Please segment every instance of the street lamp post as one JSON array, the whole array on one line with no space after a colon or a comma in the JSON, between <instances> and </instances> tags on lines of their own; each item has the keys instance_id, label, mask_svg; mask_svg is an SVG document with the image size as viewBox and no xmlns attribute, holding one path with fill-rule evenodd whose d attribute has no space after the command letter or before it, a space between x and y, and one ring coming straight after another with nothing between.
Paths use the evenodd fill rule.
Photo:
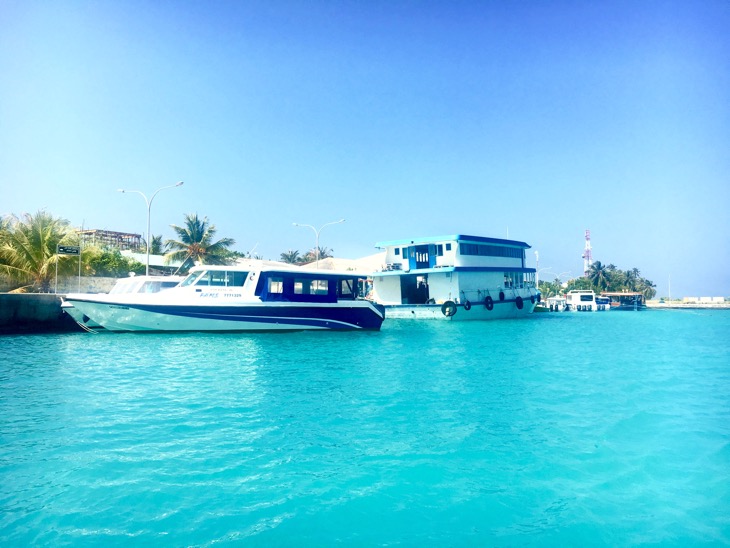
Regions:
<instances>
[{"instance_id":1,"label":"street lamp post","mask_svg":"<svg viewBox=\"0 0 730 548\"><path fill-rule=\"evenodd\" d=\"M138 190L132 190L118 189L118 192L125 193L136 193L141 195L145 200L147 207L147 229L146 262L146 275L149 275L150 252L151 238L151 208L152 202L157 194L161 191L166 189L178 187L184 184L182 180L176 184L162 187L156 190L148 200L147 196L144 193Z\"/></svg>"},{"instance_id":2,"label":"street lamp post","mask_svg":"<svg viewBox=\"0 0 730 548\"><path fill-rule=\"evenodd\" d=\"M312 229L315 233L316 239L315 253L316 261L316 269L318 269L319 253L319 235L323 228L330 225L343 223L345 220L344 218L337 221L330 222L323 225L318 229L311 225L306 224L294 223L293 222L293 226L302 227L308 227Z\"/></svg>"}]
</instances>

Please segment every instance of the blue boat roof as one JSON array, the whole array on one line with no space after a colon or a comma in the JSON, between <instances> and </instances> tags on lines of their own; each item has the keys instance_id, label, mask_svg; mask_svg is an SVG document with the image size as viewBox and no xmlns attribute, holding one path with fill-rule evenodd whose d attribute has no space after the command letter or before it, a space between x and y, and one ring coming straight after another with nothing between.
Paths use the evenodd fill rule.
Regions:
<instances>
[{"instance_id":1,"label":"blue boat roof","mask_svg":"<svg viewBox=\"0 0 730 548\"><path fill-rule=\"evenodd\" d=\"M505 239L465 235L456 234L458 235L451 235L431 237L426 237L385 241L376 243L375 247L380 249L390 246L396 246L426 244L440 242L467 242L488 243L506 245L529 249L531 246L524 242Z\"/></svg>"}]
</instances>

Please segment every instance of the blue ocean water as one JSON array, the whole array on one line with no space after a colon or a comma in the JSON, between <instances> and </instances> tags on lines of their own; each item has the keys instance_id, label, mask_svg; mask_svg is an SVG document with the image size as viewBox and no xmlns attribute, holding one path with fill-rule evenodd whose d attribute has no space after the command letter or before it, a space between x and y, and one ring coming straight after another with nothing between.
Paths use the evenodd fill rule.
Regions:
<instances>
[{"instance_id":1,"label":"blue ocean water","mask_svg":"<svg viewBox=\"0 0 730 548\"><path fill-rule=\"evenodd\" d=\"M0 544L5 545L116 545L387 546L730 544L730 311L651 311L543 314L529 319L478 323L386 321L381 332L258 334L74 334L3 337L0 341Z\"/></svg>"}]
</instances>

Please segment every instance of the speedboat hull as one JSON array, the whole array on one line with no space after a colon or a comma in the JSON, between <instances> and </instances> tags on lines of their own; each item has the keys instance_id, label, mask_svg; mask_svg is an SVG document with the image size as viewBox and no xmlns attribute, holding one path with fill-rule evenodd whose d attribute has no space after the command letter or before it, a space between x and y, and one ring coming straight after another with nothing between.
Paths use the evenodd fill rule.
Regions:
<instances>
[{"instance_id":1,"label":"speedboat hull","mask_svg":"<svg viewBox=\"0 0 730 548\"><path fill-rule=\"evenodd\" d=\"M379 330L385 315L383 309L368 301L358 300L335 307L326 304L306 303L264 303L240 305L199 305L109 302L99 299L92 299L71 295L66 298L74 307L109 331L208 331L221 332L319 330Z\"/></svg>"}]
</instances>

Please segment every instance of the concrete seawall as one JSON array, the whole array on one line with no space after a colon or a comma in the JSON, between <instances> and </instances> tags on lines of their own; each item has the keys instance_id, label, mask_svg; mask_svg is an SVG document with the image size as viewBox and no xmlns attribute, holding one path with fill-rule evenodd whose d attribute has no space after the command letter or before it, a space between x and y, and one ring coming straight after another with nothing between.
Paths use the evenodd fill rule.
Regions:
<instances>
[{"instance_id":1,"label":"concrete seawall","mask_svg":"<svg viewBox=\"0 0 730 548\"><path fill-rule=\"evenodd\" d=\"M82 330L67 313L66 315L61 308L61 295L51 294L24 294L0 293L0 334L11 334L61 332L73 332Z\"/></svg>"},{"instance_id":2,"label":"concrete seawall","mask_svg":"<svg viewBox=\"0 0 730 548\"><path fill-rule=\"evenodd\" d=\"M693 302L689 303L677 301L667 302L662 303L655 301L647 301L647 307L653 309L684 309L688 310L695 309L730 309L730 302L718 303L703 303Z\"/></svg>"}]
</instances>

